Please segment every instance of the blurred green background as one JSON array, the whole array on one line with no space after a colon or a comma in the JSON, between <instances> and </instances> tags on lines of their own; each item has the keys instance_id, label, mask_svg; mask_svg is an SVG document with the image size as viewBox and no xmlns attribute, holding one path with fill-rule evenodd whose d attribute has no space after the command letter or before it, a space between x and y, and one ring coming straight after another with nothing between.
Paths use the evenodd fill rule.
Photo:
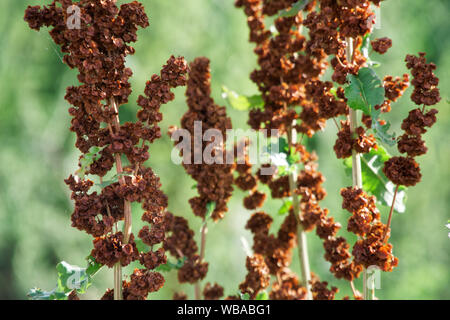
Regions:
<instances>
[{"instance_id":1,"label":"blurred green background","mask_svg":"<svg viewBox=\"0 0 450 320\"><path fill-rule=\"evenodd\" d=\"M71 201L63 179L75 171L79 153L74 147L74 135L69 130L68 103L63 99L66 86L76 84L76 73L62 63L60 54L45 29L38 33L29 29L23 19L26 6L40 4L48 1L2 0L0 6L0 299L25 299L28 289L35 286L50 290L56 285L56 265L61 259L76 265L84 265L84 259L91 251L91 236L70 227ZM387 36L393 39L394 45L386 56L373 56L383 64L376 72L381 76L388 74L399 76L407 71L403 61L407 53L427 52L427 59L437 64L442 98L438 122L425 136L430 152L419 159L424 181L408 191L407 212L394 215L392 243L401 263L392 273L383 274L377 296L382 299L450 299L450 240L445 225L450 217L450 172L449 133L450 119L447 101L450 95L450 19L450 2L446 0L389 0L382 2L381 29L375 31L376 36ZM121 108L121 120L132 120L138 108L134 102L153 73L157 72L171 54L182 55L190 61L198 56L207 56L212 60L213 94L218 104L224 105L220 90L222 84L243 94L253 94L257 91L248 76L255 66L254 47L247 42L248 32L243 11L234 8L232 0L143 0L151 24L149 28L140 31L135 55L128 58L128 64L133 70L132 84L134 89L130 104ZM251 244L251 234L243 227L251 213L241 207L243 193L236 191L225 220L209 227L206 260L211 263L206 281L217 281L224 286L226 295L237 293L238 285L245 277L245 254L240 238L245 237ZM187 202L194 195L193 182L183 169L170 161L171 141L165 136L151 146L151 157L148 162L161 177L163 189L169 197L169 210L188 218L195 232L200 228L200 220L194 217ZM332 149L337 129L330 125L308 143L318 151L320 168L327 178L325 185L329 195L322 203L338 221L345 222L349 215L341 209L340 188L352 184L345 175L342 161L337 160ZM323 279L341 288L338 298L350 293L348 283L334 279L328 271L329 265L323 258L324 250L314 233L308 236L312 270ZM176 100L163 107L164 119L162 127L165 133L169 125L177 125L186 108L183 88L176 90ZM400 122L414 106L409 100L410 88L402 100L394 105L389 117L395 131L400 132ZM84 297L93 299L101 296L106 288L112 286L112 270L103 269L96 277L94 285ZM175 291L182 290L194 297L191 285L176 285L176 273L168 273L166 286L151 298L171 298ZM264 209L274 217L277 227L282 219L277 213L281 201L267 202ZM229 109L235 127L246 127L247 114ZM140 224L140 207L134 208L135 226ZM389 208L380 207L385 222ZM298 262L295 256L291 269L298 271Z\"/></svg>"}]
</instances>

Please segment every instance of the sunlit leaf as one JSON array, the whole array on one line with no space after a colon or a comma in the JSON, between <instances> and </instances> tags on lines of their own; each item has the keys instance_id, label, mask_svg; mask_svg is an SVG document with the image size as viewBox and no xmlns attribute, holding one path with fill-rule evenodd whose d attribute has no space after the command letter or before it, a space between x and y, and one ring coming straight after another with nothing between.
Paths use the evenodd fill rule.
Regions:
<instances>
[{"instance_id":1,"label":"sunlit leaf","mask_svg":"<svg viewBox=\"0 0 450 320\"><path fill-rule=\"evenodd\" d=\"M267 292L265 291L263 291L259 293L258 294L255 299L256 300L269 300L269 296Z\"/></svg>"},{"instance_id":2,"label":"sunlit leaf","mask_svg":"<svg viewBox=\"0 0 450 320\"><path fill-rule=\"evenodd\" d=\"M377 150L373 149L368 153L361 155L361 162L362 172L363 188L368 194L376 196L378 202L386 206L391 206L395 189L395 185L387 179L382 170L385 162L390 159L390 155L380 145ZM396 198L394 206L394 210L400 213L404 212L406 209L406 187L400 186ZM343 161L346 167L347 174L351 176L352 164L352 158L348 158Z\"/></svg>"},{"instance_id":3,"label":"sunlit leaf","mask_svg":"<svg viewBox=\"0 0 450 320\"><path fill-rule=\"evenodd\" d=\"M395 145L396 141L396 134L394 133L389 133L388 131L390 127L390 123L386 123L386 124L382 126L377 120L373 121L372 122L372 127L374 131L375 135L376 138L382 143L386 145L392 146Z\"/></svg>"},{"instance_id":4,"label":"sunlit leaf","mask_svg":"<svg viewBox=\"0 0 450 320\"><path fill-rule=\"evenodd\" d=\"M349 84L345 89L345 94L349 107L355 110L362 110L367 115L371 115L373 110L376 105L380 105L383 103L385 95L385 91L382 85L382 81L371 68L361 68L357 76L350 74L348 76Z\"/></svg>"},{"instance_id":5,"label":"sunlit leaf","mask_svg":"<svg viewBox=\"0 0 450 320\"><path fill-rule=\"evenodd\" d=\"M261 95L257 95L249 96L240 95L224 86L222 88L222 97L227 100L230 105L235 109L242 111L246 111L250 109L257 108L263 108L264 102Z\"/></svg>"},{"instance_id":6,"label":"sunlit leaf","mask_svg":"<svg viewBox=\"0 0 450 320\"><path fill-rule=\"evenodd\" d=\"M71 265L64 261L58 263L56 267L58 277L56 288L50 291L45 291L38 288L34 288L29 291L27 295L31 300L66 300L70 292L74 290L79 294L85 293L92 283L92 278L102 266L90 255L87 259L87 268L80 267Z\"/></svg>"},{"instance_id":7,"label":"sunlit leaf","mask_svg":"<svg viewBox=\"0 0 450 320\"><path fill-rule=\"evenodd\" d=\"M207 219L211 217L216 207L216 202L208 202L206 206L206 216L205 216Z\"/></svg>"},{"instance_id":8,"label":"sunlit leaf","mask_svg":"<svg viewBox=\"0 0 450 320\"><path fill-rule=\"evenodd\" d=\"M280 16L284 17L288 17L297 15L298 12L304 9L309 2L309 0L299 0L299 1L292 5L290 9L286 10L283 10L280 14Z\"/></svg>"},{"instance_id":9,"label":"sunlit leaf","mask_svg":"<svg viewBox=\"0 0 450 320\"><path fill-rule=\"evenodd\" d=\"M247 293L240 293L241 300L250 300L250 295Z\"/></svg>"},{"instance_id":10,"label":"sunlit leaf","mask_svg":"<svg viewBox=\"0 0 450 320\"><path fill-rule=\"evenodd\" d=\"M283 205L282 205L278 211L278 214L282 215L287 214L292 206L292 201L288 200L289 201L284 201Z\"/></svg>"},{"instance_id":11,"label":"sunlit leaf","mask_svg":"<svg viewBox=\"0 0 450 320\"><path fill-rule=\"evenodd\" d=\"M182 258L177 260L175 263L169 261L168 260L166 264L158 266L158 267L154 269L157 271L163 271L168 272L172 270L177 270L183 267L184 264L186 260L186 256Z\"/></svg>"}]
</instances>

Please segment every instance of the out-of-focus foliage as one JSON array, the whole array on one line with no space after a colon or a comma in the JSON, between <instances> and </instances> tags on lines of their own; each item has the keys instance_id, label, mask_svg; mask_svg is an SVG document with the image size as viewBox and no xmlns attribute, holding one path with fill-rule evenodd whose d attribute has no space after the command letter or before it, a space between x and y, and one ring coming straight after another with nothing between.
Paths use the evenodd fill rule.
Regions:
<instances>
[{"instance_id":1,"label":"out-of-focus foliage","mask_svg":"<svg viewBox=\"0 0 450 320\"><path fill-rule=\"evenodd\" d=\"M76 82L75 72L63 65L60 53L44 30L38 33L29 29L22 18L27 5L43 4L43 0L0 0L0 299L25 299L29 289L36 286L49 291L58 279L54 268L61 259L75 265L83 264L92 247L91 237L70 227L71 201L63 179L76 170L79 154L74 147L74 135L69 132L68 103L63 99L66 87ZM407 71L404 62L405 54L426 51L428 60L436 63L443 100L437 107L439 111L438 123L424 136L430 151L420 159L424 182L408 190L407 211L393 216L393 233L391 241L401 262L394 272L382 275L378 297L382 299L399 298L450 299L450 242L445 225L450 217L450 167L449 138L450 54L449 21L450 3L446 0L393 0L382 2L381 29L374 32L376 37L389 36L395 44L384 57L372 52L371 57L382 64L376 71L381 78L386 74L400 76ZM184 55L188 60L204 55L212 59L213 94L219 104L227 104L221 96L222 84L250 97L258 92L248 77L255 64L254 47L247 42L248 31L244 14L233 7L233 0L142 0L150 17L150 28L140 31L135 55L127 60L134 73L132 81L134 91L130 104L121 108L121 118L125 121L133 118L137 108L134 102L151 75L159 70L171 54ZM245 275L245 253L240 237L244 237L251 243L250 233L243 226L251 213L241 206L243 194L237 191L225 219L219 223L209 225L206 259L211 264L206 281L219 281L227 294L235 294ZM183 168L170 162L171 142L166 135L151 146L150 164L161 177L163 188L169 197L169 208L173 213L188 217L194 230L199 230L201 221L193 216L187 201L194 193L192 179L185 174ZM326 129L308 142L308 147L316 149L320 158L320 168L327 178L325 185L329 194L323 204L339 222L345 223L349 215L341 209L340 188L351 184L341 161L337 160L332 149L337 129L330 123ZM321 278L342 289L339 296L350 293L347 282L331 278L320 241L315 235L308 235L312 268ZM186 109L183 89L177 89L175 101L164 107L163 132L171 125L177 124ZM400 132L400 122L414 105L409 100L410 88L403 99L394 104L389 119L392 131ZM99 298L112 283L112 271L102 267L84 298ZM150 297L155 298L170 298L175 291L182 290L192 297L194 289L189 285L177 286L175 271L169 271L165 288ZM281 223L284 215L278 215L281 201L271 201L263 208L275 218L274 229ZM246 126L247 112L228 108L235 127ZM140 208L136 206L134 224L140 225ZM387 219L388 207L380 207L383 219ZM292 270L300 270L295 256ZM388 148L389 154L396 154L396 149Z\"/></svg>"}]
</instances>

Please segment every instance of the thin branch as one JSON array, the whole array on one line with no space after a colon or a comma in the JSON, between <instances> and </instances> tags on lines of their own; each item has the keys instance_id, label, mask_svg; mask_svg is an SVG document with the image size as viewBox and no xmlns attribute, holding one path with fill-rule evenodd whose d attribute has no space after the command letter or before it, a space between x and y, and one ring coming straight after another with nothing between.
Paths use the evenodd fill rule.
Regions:
<instances>
[{"instance_id":1,"label":"thin branch","mask_svg":"<svg viewBox=\"0 0 450 320\"><path fill-rule=\"evenodd\" d=\"M335 117L332 118L335 124L338 131L340 131L340 128Z\"/></svg>"},{"instance_id":2,"label":"thin branch","mask_svg":"<svg viewBox=\"0 0 450 320\"><path fill-rule=\"evenodd\" d=\"M393 200L391 206L387 223L382 242L385 243L388 233L390 233L390 228L393 212L397 194L399 189L399 185L397 185L395 189Z\"/></svg>"},{"instance_id":3,"label":"thin branch","mask_svg":"<svg viewBox=\"0 0 450 320\"><path fill-rule=\"evenodd\" d=\"M362 189L362 180L361 159L360 154L356 152L356 150L352 149L352 177L353 187L357 187ZM357 123L357 111L350 108L349 121L350 119L350 131L353 138L356 133ZM352 65L354 56L353 39L349 37L346 38L347 46L346 55L347 53L347 61ZM366 281L367 277L367 271L364 267L363 274L363 299L365 300L367 297L367 285Z\"/></svg>"},{"instance_id":4,"label":"thin branch","mask_svg":"<svg viewBox=\"0 0 450 320\"><path fill-rule=\"evenodd\" d=\"M201 230L201 235L200 254L200 262L203 262L205 254L206 242L207 226L207 222L204 218L203 223ZM196 300L201 300L201 284L199 279L195 285L195 296Z\"/></svg>"},{"instance_id":5,"label":"thin branch","mask_svg":"<svg viewBox=\"0 0 450 320\"><path fill-rule=\"evenodd\" d=\"M124 199L124 227L123 231L124 235L124 243L128 243L131 233L132 224L131 207L131 203ZM122 268L120 262L114 266L114 300L122 300ZM115 156L116 170L120 184L125 186L125 179L123 175L123 167L120 153L116 153ZM112 121L112 124L118 133L120 129L120 123L117 102L114 98L110 98L109 102L113 109L116 114ZM113 134L113 129L110 123L108 123L108 128L112 136Z\"/></svg>"},{"instance_id":6,"label":"thin branch","mask_svg":"<svg viewBox=\"0 0 450 320\"><path fill-rule=\"evenodd\" d=\"M290 190L292 197L293 210L297 221L297 237L298 253L301 266L302 279L305 287L307 291L307 300L312 300L311 285L311 276L307 246L307 242L306 233L303 228L301 223L300 212L300 205L299 201L298 196L295 192L296 186L296 178L293 173L289 173L289 182ZM288 128L287 133L289 149L292 147L293 142L293 138L296 134L295 129L289 130Z\"/></svg>"},{"instance_id":7,"label":"thin branch","mask_svg":"<svg viewBox=\"0 0 450 320\"><path fill-rule=\"evenodd\" d=\"M355 287L353 280L352 281L351 279L350 284L352 291L354 297L356 297L360 295L360 294L356 288Z\"/></svg>"}]
</instances>

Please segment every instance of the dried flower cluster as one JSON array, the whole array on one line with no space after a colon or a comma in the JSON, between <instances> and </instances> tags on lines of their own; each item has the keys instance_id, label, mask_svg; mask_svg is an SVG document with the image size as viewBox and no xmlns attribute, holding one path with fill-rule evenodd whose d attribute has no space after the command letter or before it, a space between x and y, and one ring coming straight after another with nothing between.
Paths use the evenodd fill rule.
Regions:
<instances>
[{"instance_id":1,"label":"dried flower cluster","mask_svg":"<svg viewBox=\"0 0 450 320\"><path fill-rule=\"evenodd\" d=\"M196 188L199 194L198 196L191 199L190 202L194 214L204 219L207 211L207 203L215 202L215 208L212 214L212 218L216 221L222 218L227 210L227 203L233 191L232 185L233 181L232 171L234 166L226 163L226 130L232 128L231 124L231 120L226 114L226 109L215 104L211 96L209 60L203 57L195 59L190 66L190 70L186 93L189 110L184 114L181 120L181 128L186 129L191 135L191 143L192 149L190 163L182 162L187 173L197 182ZM203 137L209 129L215 129L222 136L225 141L216 141L197 143L198 136ZM210 150L208 155L215 159L214 163L210 164L203 161L203 155ZM199 132L195 132L195 122L202 123ZM177 128L171 127L171 135ZM196 161L198 158L202 159L201 164Z\"/></svg>"},{"instance_id":2,"label":"dried flower cluster","mask_svg":"<svg viewBox=\"0 0 450 320\"><path fill-rule=\"evenodd\" d=\"M376 39L372 41L371 42L371 43L373 50L381 54L385 54L388 50L388 49L392 47L392 40L386 37L384 37L382 38Z\"/></svg>"},{"instance_id":3,"label":"dried flower cluster","mask_svg":"<svg viewBox=\"0 0 450 320\"><path fill-rule=\"evenodd\" d=\"M210 63L207 58L203 57L194 60L190 65L189 77L186 91L188 110L181 119L181 128L187 130L190 134L190 144L192 152L188 155L181 152L183 159L183 165L186 171L196 182L196 188L199 195L189 200L193 213L203 219L202 237L205 237L208 206L214 204L214 208L210 214L212 219L216 221L223 218L227 209L227 203L232 194L234 164L227 164L226 131L231 128L231 120L227 116L225 108L216 105L211 97L210 76ZM196 283L205 278L208 270L208 263L203 261L203 247L201 254L197 254L198 248L187 222L184 218L171 216L172 223L168 230L172 232L170 237L166 240L164 247L170 250L171 254L178 258L186 258L184 265L178 270L178 278L180 282ZM223 296L223 288L218 285L207 284L202 292L206 299L217 299ZM219 134L213 137L222 136L224 141L217 141L213 139L209 142L203 141L199 143L196 139L203 137L207 131L213 129ZM209 150L209 156L214 159L214 163L205 163L203 155ZM177 128L171 127L169 133L173 138ZM197 130L197 125L201 126ZM199 157L201 161L197 162Z\"/></svg>"},{"instance_id":4,"label":"dried flower cluster","mask_svg":"<svg viewBox=\"0 0 450 320\"><path fill-rule=\"evenodd\" d=\"M431 63L426 63L425 53L419 53L418 57L411 55L407 55L406 60L408 69L410 69L413 79L411 82L414 87L411 100L419 106L423 104L423 108L417 108L409 112L408 117L404 119L401 127L405 132L398 140L397 146L400 153L406 153L407 157L393 157L385 163L383 171L388 178L396 185L413 186L420 182L422 176L419 165L413 158L425 154L428 150L422 137L426 130L435 124L438 111L433 108L427 111L425 107L437 104L441 99L438 87L439 79L432 73L436 68L435 64Z\"/></svg>"},{"instance_id":5,"label":"dried flower cluster","mask_svg":"<svg viewBox=\"0 0 450 320\"><path fill-rule=\"evenodd\" d=\"M380 220L380 214L376 206L376 200L374 196L369 197L362 189L349 187L341 190L341 194L343 198L343 203L342 207L353 214L348 221L348 225L347 230L354 233L360 237L353 247L352 253L355 264L367 268L371 266L376 266L385 271L390 272L398 263L398 259L392 255L392 245L385 243L386 226Z\"/></svg>"},{"instance_id":6,"label":"dried flower cluster","mask_svg":"<svg viewBox=\"0 0 450 320\"><path fill-rule=\"evenodd\" d=\"M138 259L145 268L135 270L128 281L123 281L123 295L125 299L145 299L150 292L157 291L164 283L163 275L150 271L167 261L163 249L153 250L154 246L162 243L165 237L164 217L168 199L160 189L161 185L158 177L143 164L149 157L147 142L151 143L162 135L158 124L163 118L159 110L162 105L174 99L170 89L185 85L186 81L187 66L183 58L171 57L158 75L154 75L146 85L145 96L140 96L137 103L141 108L137 114L138 122L120 124L118 108L127 101L132 89L128 81L132 74L131 70L125 67L125 57L135 51L129 44L136 41L138 27L144 28L149 25L143 6L136 1L124 4L118 8L114 0L99 1L93 0L83 0L79 2L61 0L42 7L27 7L25 18L31 28L38 30L43 26L52 27L50 33L55 43L61 46L65 63L71 68L76 68L81 86L69 87L65 98L73 106L68 110L72 118L70 129L78 135L76 145L81 152L80 169L75 176L71 175L66 181L71 190L75 206L72 216L72 226L83 230L95 237L91 255L100 263L111 267L118 263L123 266ZM138 236L152 249L148 252L138 252L129 224L131 217L131 202L140 202L144 211L142 219L150 224L141 229ZM100 182L116 165L117 180L103 188L100 193L91 190L95 182L83 177L86 173L99 178ZM68 8L76 5L80 11L81 28L68 28ZM101 151L81 176L82 162L93 147L98 147ZM114 224L125 219L125 232L113 231ZM123 154L129 162L127 166L122 166ZM104 298L113 297L113 291L109 289Z\"/></svg>"},{"instance_id":7,"label":"dried flower cluster","mask_svg":"<svg viewBox=\"0 0 450 320\"><path fill-rule=\"evenodd\" d=\"M425 109L441 100L434 64L426 62L425 53L406 56L407 68L411 70L413 90L411 100L420 107L411 111L401 126L405 133L397 140L398 151L406 156L393 157L384 163L383 174L397 186L387 224L382 223L375 196L369 196L353 178L353 187L341 188L342 208L351 213L346 229L358 237L352 247L343 236L337 236L341 226L320 203L327 194L323 186L325 178L318 169L318 156L302 145L302 140L325 128L326 122L331 119L338 129L334 150L337 158L344 159L379 148L377 138L367 131L385 125L376 115L391 111L391 104L399 99L408 87L410 80L406 73L401 77L385 76L379 99L360 120L366 127L358 126L351 99L343 85L351 85L348 80L371 62L367 52L375 15L370 5L380 6L381 0L308 0L298 12L291 12L300 4L295 0L235 0L236 7L243 8L250 31L250 41L254 43L258 66L249 76L261 93L263 106L250 109L248 123L252 129L277 129L279 142L287 145L280 151L286 158L286 165L279 167L266 163L255 169L250 162L247 141L227 141L227 130L233 128L225 108L217 105L211 97L210 61L206 57L197 58L188 66L184 58L171 56L159 73L153 75L138 98L137 122L120 123L119 110L129 100L131 70L124 65L126 56L135 53L131 43L137 41L137 30L149 25L143 6L135 1L117 7L116 0L54 0L49 6L28 6L24 17L31 28L37 30L44 26L51 28L50 35L65 55L63 60L71 68L77 69L80 85L67 88L65 99L72 105L68 111L72 117L70 130L76 134L76 146L81 152L78 171L65 180L71 191L74 208L71 218L72 226L94 237L91 255L97 263L118 270L135 261L141 264L124 282L115 275L115 289L108 289L101 299L108 300L117 299L117 289L125 300L143 300L163 286L166 279L155 269L168 263L167 253L184 264L177 266L178 282L196 284L196 299L218 300L224 296L224 288L216 283L208 283L201 289L200 284L207 274L210 264L204 260L207 225L209 218L216 222L224 218L234 186L248 193L243 200L244 208L253 211L245 226L253 235L252 251L246 258L247 275L239 287L239 292L254 300L266 289L271 300L333 300L339 291L302 265L302 280L290 269L294 247L298 246L300 259L306 251L305 234L314 230L323 243L324 256L334 277L350 281L355 299L363 299L352 283L364 270L373 266L390 273L399 263L393 252L393 246L387 242L395 199L399 186L414 186L422 176L415 158L428 152L422 136L436 121L437 109ZM162 136L159 124L163 118L160 108L175 98L172 89L185 85L188 109L181 119L180 129L170 126L169 135L175 140L189 136L180 153L186 173L193 178L198 195L188 201L194 214L202 219L200 247L186 218L167 212L168 199L161 189L160 179L145 163L149 158L149 145ZM260 188L263 184L268 187L271 198L283 200L284 220L277 231L270 230L274 219L262 209L267 196ZM142 220L147 223L137 234L137 241L131 229L131 205L139 201L143 210ZM370 42L374 51L384 55L392 45L392 40L385 37ZM80 9L80 28L68 27L69 10L73 5ZM172 297L176 300L186 300L188 295L178 292ZM328 68L332 69L331 82L322 79ZM274 29L267 28L264 21L273 17ZM71 300L79 299L75 289L66 297ZM232 146L234 164L229 164L230 152L226 145ZM148 246L147 250L138 250L139 241ZM240 295L230 295L225 299L242 299ZM119 221L124 221L123 231L118 230ZM189 154L184 147L187 143L191 148ZM304 26L307 38L300 33Z\"/></svg>"},{"instance_id":8,"label":"dried flower cluster","mask_svg":"<svg viewBox=\"0 0 450 320\"><path fill-rule=\"evenodd\" d=\"M366 136L366 132L362 126L355 129L356 136L357 137L353 138L350 128L349 121L341 121L341 128L337 135L338 137L333 148L337 157L341 159L351 157L352 155L352 150L355 150L359 153L368 153L373 148L377 148L375 137L371 134Z\"/></svg>"}]
</instances>

